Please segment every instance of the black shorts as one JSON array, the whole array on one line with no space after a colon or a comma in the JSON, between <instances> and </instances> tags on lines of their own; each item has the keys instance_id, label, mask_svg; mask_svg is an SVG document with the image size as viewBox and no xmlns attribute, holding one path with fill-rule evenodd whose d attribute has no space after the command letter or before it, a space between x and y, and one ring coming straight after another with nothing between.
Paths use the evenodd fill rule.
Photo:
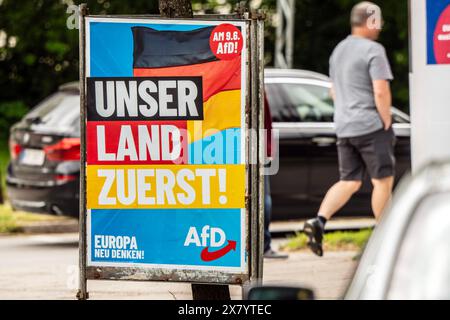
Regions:
<instances>
[{"instance_id":1,"label":"black shorts","mask_svg":"<svg viewBox=\"0 0 450 320\"><path fill-rule=\"evenodd\" d=\"M392 128L387 131L383 129L366 135L352 138L339 138L337 142L339 162L340 177L341 181L363 181L366 170L371 179L380 179L395 176L395 158L394 151L396 140L395 134Z\"/></svg>"}]
</instances>

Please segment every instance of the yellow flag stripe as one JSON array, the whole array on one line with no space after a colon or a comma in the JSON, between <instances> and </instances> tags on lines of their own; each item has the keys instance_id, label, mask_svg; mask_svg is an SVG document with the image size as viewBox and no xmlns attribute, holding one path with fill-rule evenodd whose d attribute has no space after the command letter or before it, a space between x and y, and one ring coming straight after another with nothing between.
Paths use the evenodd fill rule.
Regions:
<instances>
[{"instance_id":1,"label":"yellow flag stripe","mask_svg":"<svg viewBox=\"0 0 450 320\"><path fill-rule=\"evenodd\" d=\"M215 134L226 129L233 128L237 128L241 127L241 90L230 90L221 92L213 96L204 103L204 120L200 121L188 121L187 125L189 133L189 144L194 142Z\"/></svg>"}]
</instances>

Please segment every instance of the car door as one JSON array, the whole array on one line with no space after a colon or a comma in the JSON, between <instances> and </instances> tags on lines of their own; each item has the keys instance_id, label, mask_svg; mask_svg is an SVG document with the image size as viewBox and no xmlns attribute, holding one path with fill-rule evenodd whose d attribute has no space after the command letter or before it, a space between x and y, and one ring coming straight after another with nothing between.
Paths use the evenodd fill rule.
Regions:
<instances>
[{"instance_id":1,"label":"car door","mask_svg":"<svg viewBox=\"0 0 450 320\"><path fill-rule=\"evenodd\" d=\"M336 147L336 136L333 122L334 110L333 102L330 93L330 83L326 81L311 79L294 78L287 80L280 84L292 107L298 115L298 121L295 125L299 139L305 142L307 152L304 154L308 165L307 201L305 205L307 208L308 216L312 216L316 213L325 194L329 187L339 179L337 148Z\"/></svg>"},{"instance_id":2,"label":"car door","mask_svg":"<svg viewBox=\"0 0 450 320\"><path fill-rule=\"evenodd\" d=\"M393 126L396 137L395 158L396 156L396 183L407 173L411 170L411 130L410 119L408 115L400 111L396 108L392 108L393 118Z\"/></svg>"},{"instance_id":3,"label":"car door","mask_svg":"<svg viewBox=\"0 0 450 320\"><path fill-rule=\"evenodd\" d=\"M338 160L335 131L333 122L334 108L330 92L331 84L327 81L296 77L267 78L266 85L270 104L272 95L274 127L279 129L283 133L280 145L280 174L272 178L272 194L278 192L276 188L288 187L281 194L274 197L274 210L278 207L284 207L283 211L292 218L306 218L314 216L319 208L320 204L328 189L339 180ZM370 214L370 182L366 180L362 189L344 209L346 214L355 215L365 215ZM301 189L290 184L289 181L296 180L300 173L302 174Z\"/></svg>"},{"instance_id":4,"label":"car door","mask_svg":"<svg viewBox=\"0 0 450 320\"><path fill-rule=\"evenodd\" d=\"M271 191L273 207L272 214L274 220L297 218L302 215L304 204L308 197L307 192L309 165L308 153L310 148L310 140L302 136L297 125L300 119L298 115L291 106L282 87L276 78L266 78L266 94L272 116L273 123L274 135L276 138L278 132L279 139L275 146L278 145L278 150L275 149L274 157L279 158L279 169L278 173L270 177L271 185Z\"/></svg>"},{"instance_id":5,"label":"car door","mask_svg":"<svg viewBox=\"0 0 450 320\"><path fill-rule=\"evenodd\" d=\"M284 216L291 218L307 218L316 214L322 200L329 188L339 180L338 160L335 130L333 121L334 111L333 102L330 95L330 82L321 80L297 77L267 77L266 82L266 89L275 129L280 129L280 171L278 175L272 177L272 191L274 206L274 216L279 217L280 212ZM393 112L394 128L397 138L396 152L397 164L397 182L410 168L410 126L407 115L394 108ZM370 202L372 187L369 177L366 175L362 188L340 212L349 216L370 216L372 212Z\"/></svg>"}]
</instances>

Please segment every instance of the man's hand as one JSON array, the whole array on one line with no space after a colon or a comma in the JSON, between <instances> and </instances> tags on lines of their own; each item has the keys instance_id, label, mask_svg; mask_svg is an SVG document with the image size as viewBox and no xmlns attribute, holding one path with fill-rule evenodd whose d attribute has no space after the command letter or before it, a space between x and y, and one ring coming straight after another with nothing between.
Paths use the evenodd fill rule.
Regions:
<instances>
[{"instance_id":1,"label":"man's hand","mask_svg":"<svg viewBox=\"0 0 450 320\"><path fill-rule=\"evenodd\" d=\"M384 125L384 129L387 130L392 126L392 116L391 112L392 100L392 96L389 81L385 80L373 80L373 86L376 106Z\"/></svg>"},{"instance_id":2,"label":"man's hand","mask_svg":"<svg viewBox=\"0 0 450 320\"><path fill-rule=\"evenodd\" d=\"M392 118L388 120L386 121L388 122L383 121L384 123L384 130L387 131L391 128L392 124Z\"/></svg>"},{"instance_id":3,"label":"man's hand","mask_svg":"<svg viewBox=\"0 0 450 320\"><path fill-rule=\"evenodd\" d=\"M330 94L334 102L335 100L336 102L336 97L334 88L333 83L330 89Z\"/></svg>"}]
</instances>

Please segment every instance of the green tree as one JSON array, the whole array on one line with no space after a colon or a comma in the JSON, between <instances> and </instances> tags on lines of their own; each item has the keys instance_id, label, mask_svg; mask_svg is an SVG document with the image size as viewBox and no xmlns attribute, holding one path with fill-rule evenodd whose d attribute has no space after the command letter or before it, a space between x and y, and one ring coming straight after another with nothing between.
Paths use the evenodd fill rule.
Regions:
<instances>
[{"instance_id":1,"label":"green tree","mask_svg":"<svg viewBox=\"0 0 450 320\"><path fill-rule=\"evenodd\" d=\"M308 69L328 74L329 58L335 46L350 33L349 19L351 9L359 0L324 0L320 1L308 0L296 1L295 42L295 48L294 67ZM409 71L408 48L408 12L406 0L393 1L389 0L373 0L382 8L385 21L385 25L380 41L386 48L394 73L395 79L392 85L395 105L406 111L409 109L408 76Z\"/></svg>"},{"instance_id":2,"label":"green tree","mask_svg":"<svg viewBox=\"0 0 450 320\"><path fill-rule=\"evenodd\" d=\"M69 30L66 23L69 16L67 12L68 5L87 2L91 12L95 14L127 14L158 13L158 1L140 0L127 1L119 0L90 0L86 1L40 0L2 0L0 4L0 88L0 140L4 140L8 133L9 126L16 121L31 107L55 90L61 84L78 79L78 29Z\"/></svg>"},{"instance_id":3,"label":"green tree","mask_svg":"<svg viewBox=\"0 0 450 320\"><path fill-rule=\"evenodd\" d=\"M361 0L296 0L294 63L294 68L306 69L328 74L329 64L329 58L335 46L350 33L349 19L351 8ZM409 98L408 81L409 66L408 43L408 8L407 0L371 0L382 7L385 23L385 29L381 36L380 41L386 48L396 78L392 84L394 100L394 105L405 111L409 110ZM248 1L250 5L257 4L269 14L266 22L265 41L265 48L266 64L272 67L274 60L275 28L276 0L264 0L260 1ZM238 1L201 0L192 2L194 10L207 13L216 13L230 11Z\"/></svg>"}]
</instances>

